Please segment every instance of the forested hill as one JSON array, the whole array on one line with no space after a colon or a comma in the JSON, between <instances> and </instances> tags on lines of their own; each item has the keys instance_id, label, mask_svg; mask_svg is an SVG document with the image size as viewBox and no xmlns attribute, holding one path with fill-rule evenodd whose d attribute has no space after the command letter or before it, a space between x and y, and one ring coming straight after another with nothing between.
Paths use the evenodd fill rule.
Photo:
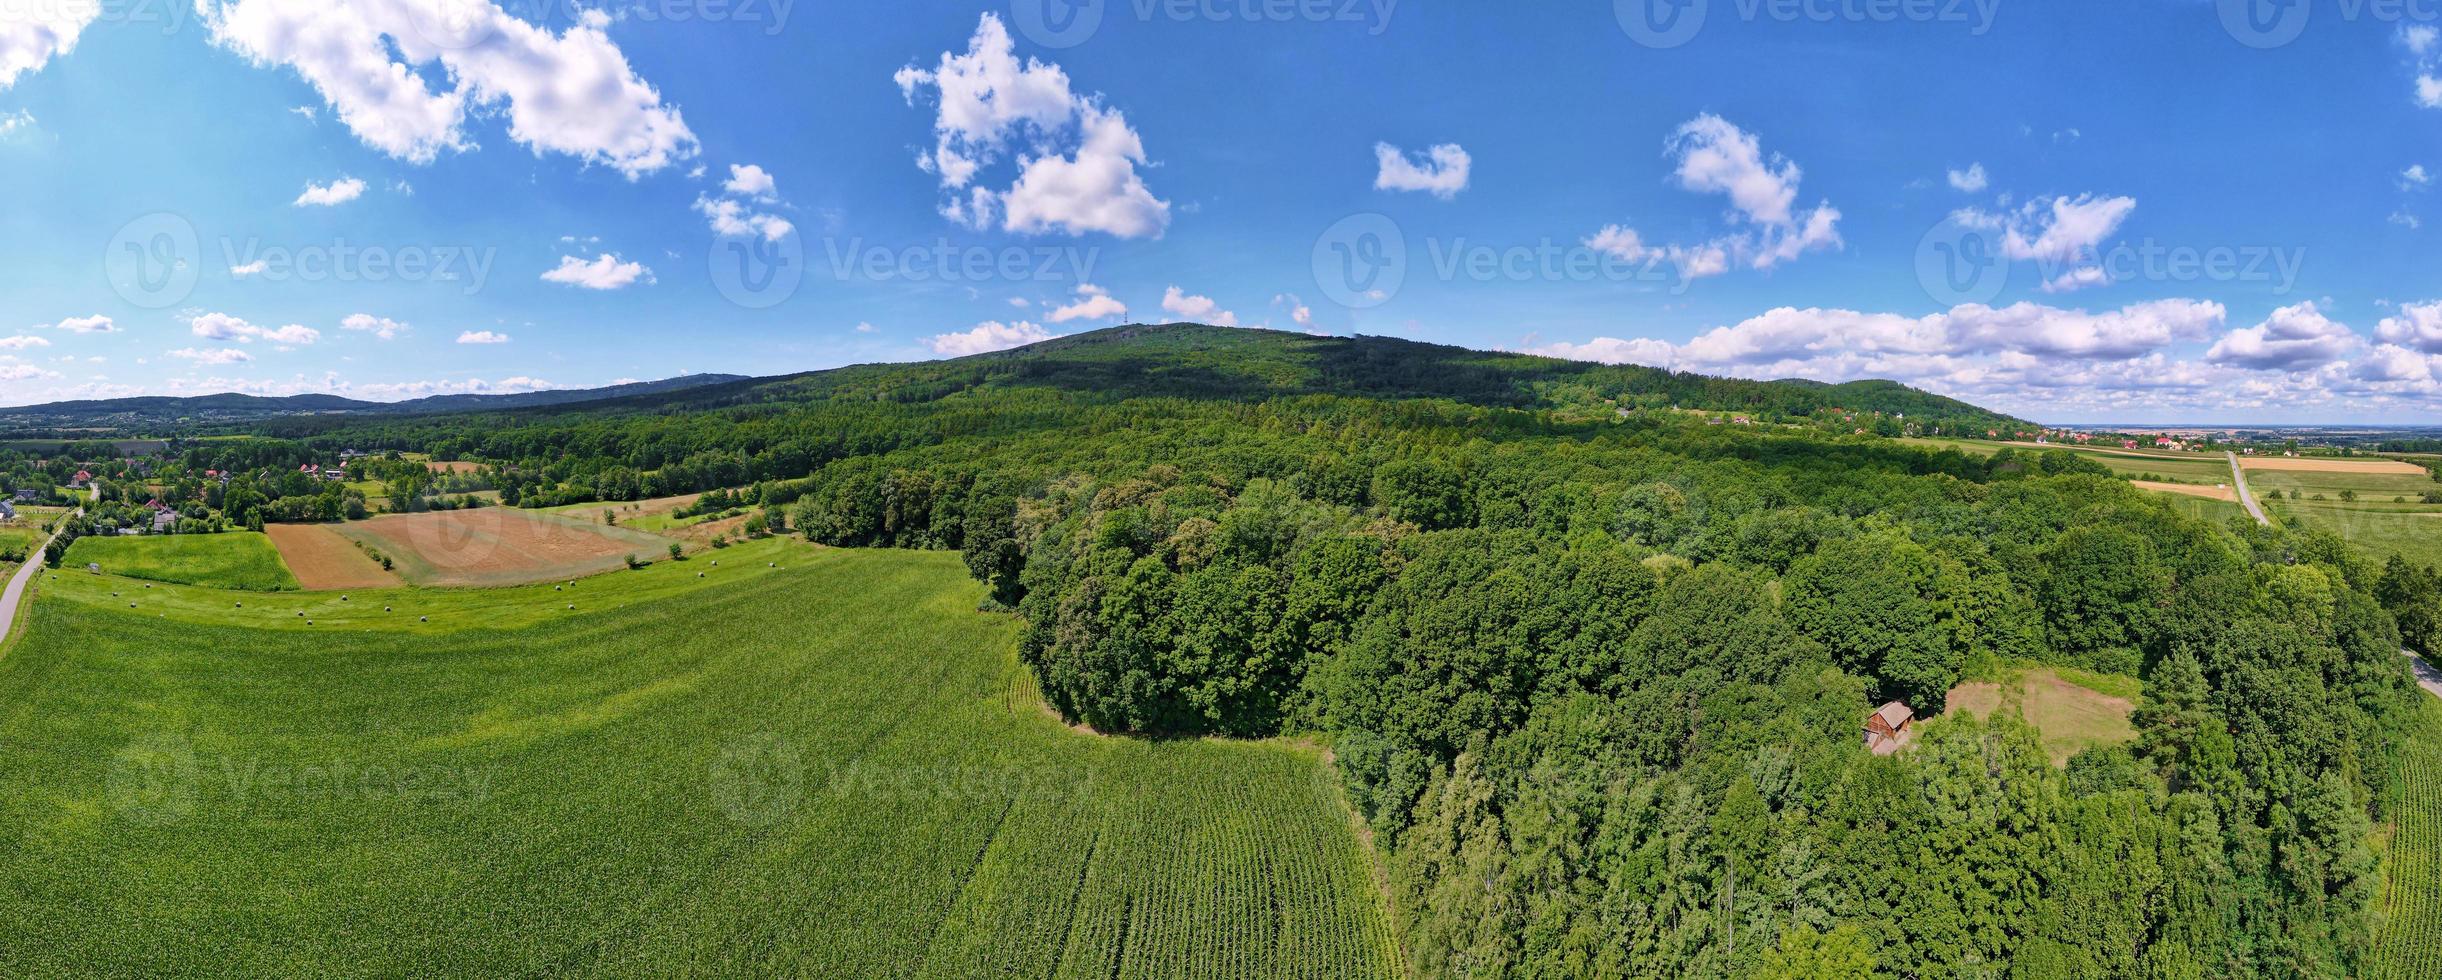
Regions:
<instances>
[{"instance_id":1,"label":"forested hill","mask_svg":"<svg viewBox=\"0 0 2442 980\"><path fill-rule=\"evenodd\" d=\"M1322 337L1278 331L1176 323L1121 326L1063 337L1014 349L941 361L862 365L520 411L526 417L574 413L667 412L825 401L928 402L979 389L1045 388L1098 402L1146 397L1244 401L1311 394L1390 399L1445 399L1482 407L1600 410L1681 408L1795 417L1831 410L1898 417L1946 431L2030 427L2030 423L1885 380L1838 383L1730 379L1631 365L1616 366L1430 344L1388 337ZM307 436L347 424L345 420L317 419L256 427L276 435Z\"/></svg>"},{"instance_id":2,"label":"forested hill","mask_svg":"<svg viewBox=\"0 0 2442 980\"><path fill-rule=\"evenodd\" d=\"M445 394L394 402L374 402L326 394L305 394L275 397L227 393L191 397L149 396L60 402L0 409L0 431L35 432L46 430L116 430L131 435L165 435L181 429L239 424L260 419L306 415L410 415L550 406L676 391L746 379L739 375L697 374L646 382L631 382L591 389L551 389L500 394Z\"/></svg>"}]
</instances>

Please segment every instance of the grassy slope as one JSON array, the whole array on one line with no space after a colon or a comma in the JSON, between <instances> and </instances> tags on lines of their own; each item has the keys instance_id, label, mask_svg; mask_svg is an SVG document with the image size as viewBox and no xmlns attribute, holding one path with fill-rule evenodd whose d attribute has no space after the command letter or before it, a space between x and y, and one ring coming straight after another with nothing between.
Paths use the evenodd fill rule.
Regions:
<instances>
[{"instance_id":1,"label":"grassy slope","mask_svg":"<svg viewBox=\"0 0 2442 980\"><path fill-rule=\"evenodd\" d=\"M133 614L102 597L112 578L55 572L26 639L0 663L0 892L0 974L427 975L464 974L918 976L1391 976L1388 929L1359 846L1316 753L1288 745L1106 740L1068 731L1041 709L1013 658L1014 620L973 612L980 593L950 554L826 551L771 540L691 561L584 580L572 595L549 588L242 597L195 588L156 587ZM432 623L378 609L413 599Z\"/></svg>"},{"instance_id":2,"label":"grassy slope","mask_svg":"<svg viewBox=\"0 0 2442 980\"><path fill-rule=\"evenodd\" d=\"M300 586L278 555L276 547L262 534L249 531L209 534L127 537L84 537L72 544L62 563L64 567L79 568L98 563L107 573L162 582L197 584L252 591L294 590Z\"/></svg>"}]
</instances>

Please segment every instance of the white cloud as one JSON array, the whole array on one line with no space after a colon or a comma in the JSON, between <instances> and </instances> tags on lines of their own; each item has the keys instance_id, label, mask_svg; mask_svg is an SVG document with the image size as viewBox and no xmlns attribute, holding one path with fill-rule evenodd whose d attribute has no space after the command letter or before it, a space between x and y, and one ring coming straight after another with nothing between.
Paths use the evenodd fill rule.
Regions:
<instances>
[{"instance_id":1,"label":"white cloud","mask_svg":"<svg viewBox=\"0 0 2442 980\"><path fill-rule=\"evenodd\" d=\"M2031 199L2012 211L1991 212L1969 207L1952 213L1952 220L1968 227L2000 232L2002 255L2008 259L2039 262L2046 268L2045 292L2062 292L2108 283L2110 278L2099 265L2102 244L2115 234L2138 204L2132 197L2082 194L2075 197L2061 196Z\"/></svg>"},{"instance_id":2,"label":"white cloud","mask_svg":"<svg viewBox=\"0 0 2442 980\"><path fill-rule=\"evenodd\" d=\"M31 133L38 124L36 118L28 111L19 110L10 112L0 112L0 140L6 140L19 133ZM0 12L0 17L5 17L5 12Z\"/></svg>"},{"instance_id":3,"label":"white cloud","mask_svg":"<svg viewBox=\"0 0 2442 980\"><path fill-rule=\"evenodd\" d=\"M60 374L33 365L16 362L0 358L0 381L18 381L60 378Z\"/></svg>"},{"instance_id":4,"label":"white cloud","mask_svg":"<svg viewBox=\"0 0 2442 980\"><path fill-rule=\"evenodd\" d=\"M1161 302L1161 309L1186 321L1216 326L1235 327L1239 324L1234 312L1219 309L1217 302L1207 296L1186 294L1178 287L1173 285L1168 287Z\"/></svg>"},{"instance_id":5,"label":"white cloud","mask_svg":"<svg viewBox=\"0 0 2442 980\"><path fill-rule=\"evenodd\" d=\"M622 262L613 254L603 253L591 262L572 256L562 256L559 266L543 273L540 278L544 281L596 290L618 289L642 280L648 283L655 281L647 268L636 262Z\"/></svg>"},{"instance_id":6,"label":"white cloud","mask_svg":"<svg viewBox=\"0 0 2442 980\"><path fill-rule=\"evenodd\" d=\"M1632 263L1667 257L1678 269L1682 279L1690 280L1727 272L1733 260L1762 271L1811 251L1842 248L1843 242L1836 229L1841 213L1826 201L1802 212L1794 207L1802 172L1796 163L1776 154L1766 157L1757 138L1720 117L1705 113L1681 126L1666 142L1666 151L1678 160L1673 175L1681 188L1695 193L1721 193L1731 201L1733 222L1744 228L1697 245L1648 245L1634 229L1612 224L1585 239L1585 245Z\"/></svg>"},{"instance_id":7,"label":"white cloud","mask_svg":"<svg viewBox=\"0 0 2442 980\"><path fill-rule=\"evenodd\" d=\"M2400 304L2396 315L2379 320L2375 332L2376 338L2383 343L2407 347L2426 354L2442 354L2442 300Z\"/></svg>"},{"instance_id":8,"label":"white cloud","mask_svg":"<svg viewBox=\"0 0 2442 980\"><path fill-rule=\"evenodd\" d=\"M1274 297L1273 304L1287 309L1292 320L1297 326L1310 328L1312 324L1312 310L1297 295L1284 293Z\"/></svg>"},{"instance_id":9,"label":"white cloud","mask_svg":"<svg viewBox=\"0 0 2442 980\"><path fill-rule=\"evenodd\" d=\"M255 261L230 267L229 272L233 278L244 278L264 272L268 267L267 261L259 259Z\"/></svg>"},{"instance_id":10,"label":"white cloud","mask_svg":"<svg viewBox=\"0 0 2442 980\"><path fill-rule=\"evenodd\" d=\"M731 177L723 182L723 189L729 194L766 200L776 199L776 183L771 174L758 165L733 165L730 166Z\"/></svg>"},{"instance_id":11,"label":"white cloud","mask_svg":"<svg viewBox=\"0 0 2442 980\"><path fill-rule=\"evenodd\" d=\"M1057 232L1073 235L1101 232L1124 238L1157 237L1168 227L1170 204L1154 197L1136 171L1148 162L1140 139L1119 111L1103 105L1099 96L1075 95L1062 68L1030 57L1021 63L998 15L984 13L964 55L944 51L934 69L903 67L893 77L911 106L919 91L929 91L937 104L934 150L918 157L919 167L937 176L946 195L940 211L954 221L981 229L997 221L1004 230L1024 233ZM1018 176L1005 192L975 184L982 169L1013 153Z\"/></svg>"},{"instance_id":12,"label":"white cloud","mask_svg":"<svg viewBox=\"0 0 2442 980\"><path fill-rule=\"evenodd\" d=\"M53 57L68 54L73 50L83 29L102 13L101 0L35 0L31 2L0 3L0 91L10 87L20 76L40 69Z\"/></svg>"},{"instance_id":13,"label":"white cloud","mask_svg":"<svg viewBox=\"0 0 2442 980\"><path fill-rule=\"evenodd\" d=\"M936 335L928 340L928 344L935 353L943 356L956 357L1007 349L1050 339L1055 335L1038 325L1024 320L1011 323L986 321L967 331Z\"/></svg>"},{"instance_id":14,"label":"white cloud","mask_svg":"<svg viewBox=\"0 0 2442 980\"><path fill-rule=\"evenodd\" d=\"M2359 337L2347 327L2325 317L2311 300L2275 310L2264 322L2252 327L2234 330L2216 342L2206 354L2206 360L2257 370L2295 371L2315 368L2343 359L2362 345Z\"/></svg>"},{"instance_id":15,"label":"white cloud","mask_svg":"<svg viewBox=\"0 0 2442 980\"><path fill-rule=\"evenodd\" d=\"M2400 173L2398 179L2399 186L2404 190L2410 190L2427 186L2432 181L2432 175L2420 164L2412 164Z\"/></svg>"},{"instance_id":16,"label":"white cloud","mask_svg":"<svg viewBox=\"0 0 2442 980\"><path fill-rule=\"evenodd\" d=\"M114 332L118 329L110 316L96 314L91 316L67 318L50 325L38 325L38 327L55 329L78 334L107 333Z\"/></svg>"},{"instance_id":17,"label":"white cloud","mask_svg":"<svg viewBox=\"0 0 2442 980\"><path fill-rule=\"evenodd\" d=\"M464 345L488 345L509 343L510 339L508 335L487 330L462 332L456 339L456 343Z\"/></svg>"},{"instance_id":18,"label":"white cloud","mask_svg":"<svg viewBox=\"0 0 2442 980\"><path fill-rule=\"evenodd\" d=\"M44 338L30 335L0 336L0 350L24 350L35 347L45 347L50 346L50 341Z\"/></svg>"},{"instance_id":19,"label":"white cloud","mask_svg":"<svg viewBox=\"0 0 2442 980\"><path fill-rule=\"evenodd\" d=\"M303 192L292 202L292 206L332 206L354 200L362 194L366 187L365 181L354 178L343 178L324 186L309 182Z\"/></svg>"},{"instance_id":20,"label":"white cloud","mask_svg":"<svg viewBox=\"0 0 2442 980\"><path fill-rule=\"evenodd\" d=\"M1583 344L1557 343L1534 348L1535 353L1576 359L1639 363L1688 370L1724 371L1744 367L1855 363L1876 358L1936 358L2009 354L2041 359L2122 360L2154 352L2178 342L2202 339L2224 323L2224 307L2209 301L2171 299L2094 312L2021 302L2001 309L1972 303L1921 317L1820 308L1778 308L1737 323L1707 331L1680 345L1646 338L1596 338Z\"/></svg>"},{"instance_id":21,"label":"white cloud","mask_svg":"<svg viewBox=\"0 0 2442 980\"><path fill-rule=\"evenodd\" d=\"M1374 185L1376 189L1400 191L1424 191L1443 200L1450 200L1468 185L1471 168L1471 157L1458 143L1448 143L1432 146L1424 155L1413 160L1400 149L1386 142L1375 144L1378 172Z\"/></svg>"},{"instance_id":22,"label":"white cloud","mask_svg":"<svg viewBox=\"0 0 2442 980\"><path fill-rule=\"evenodd\" d=\"M2412 230L2420 229L2422 222L2416 215L2403 211L2395 211L2387 216L2386 220L2390 223L2397 224Z\"/></svg>"},{"instance_id":23,"label":"white cloud","mask_svg":"<svg viewBox=\"0 0 2442 980\"><path fill-rule=\"evenodd\" d=\"M751 211L741 201L724 198L717 199L699 195L693 206L695 210L707 217L711 228L716 235L732 237L747 237L758 236L775 241L784 238L793 228L793 223L776 215Z\"/></svg>"},{"instance_id":24,"label":"white cloud","mask_svg":"<svg viewBox=\"0 0 2442 980\"><path fill-rule=\"evenodd\" d=\"M351 331L372 333L379 340L388 341L409 331L409 324L364 313L355 313L342 319L342 328Z\"/></svg>"},{"instance_id":25,"label":"white cloud","mask_svg":"<svg viewBox=\"0 0 2442 980\"><path fill-rule=\"evenodd\" d=\"M1946 175L1949 186L1956 190L1968 193L1978 193L1986 189L1989 183L1986 173L1980 162L1970 164L1966 170L1947 170Z\"/></svg>"},{"instance_id":26,"label":"white cloud","mask_svg":"<svg viewBox=\"0 0 2442 980\"><path fill-rule=\"evenodd\" d=\"M170 351L171 356L208 365L224 365L251 361L252 357L243 351L231 348L209 349L199 349L191 347Z\"/></svg>"},{"instance_id":27,"label":"white cloud","mask_svg":"<svg viewBox=\"0 0 2442 980\"><path fill-rule=\"evenodd\" d=\"M697 142L676 109L664 105L655 89L635 74L621 50L603 32L610 19L600 11L588 11L559 35L519 19L488 0L375 0L337 4L326 0L196 0L213 41L259 65L291 66L318 91L343 123L370 147L415 163L431 162L441 150L464 150L473 146L463 127L471 114L505 114L511 139L536 151L562 153L615 168L632 179L694 155Z\"/></svg>"},{"instance_id":28,"label":"white cloud","mask_svg":"<svg viewBox=\"0 0 2442 980\"><path fill-rule=\"evenodd\" d=\"M854 331L860 333L871 333L876 332L876 328L869 322L860 322L854 327Z\"/></svg>"},{"instance_id":29,"label":"white cloud","mask_svg":"<svg viewBox=\"0 0 2442 980\"><path fill-rule=\"evenodd\" d=\"M2434 48L2438 37L2442 37L2442 32L2438 32L2436 27L2424 24L2412 24L2403 27L2400 33L2400 40L2412 53L2420 56L2430 53Z\"/></svg>"},{"instance_id":30,"label":"white cloud","mask_svg":"<svg viewBox=\"0 0 2442 980\"><path fill-rule=\"evenodd\" d=\"M224 313L210 312L193 316L188 319L192 335L200 338L251 343L259 340L281 345L308 345L317 341L320 335L317 330L297 324L274 327L263 327Z\"/></svg>"},{"instance_id":31,"label":"white cloud","mask_svg":"<svg viewBox=\"0 0 2442 980\"><path fill-rule=\"evenodd\" d=\"M1076 300L1051 312L1047 318L1051 322L1062 323L1078 319L1097 319L1109 317L1124 317L1127 313L1127 307L1100 287L1090 284L1081 284L1076 287Z\"/></svg>"}]
</instances>

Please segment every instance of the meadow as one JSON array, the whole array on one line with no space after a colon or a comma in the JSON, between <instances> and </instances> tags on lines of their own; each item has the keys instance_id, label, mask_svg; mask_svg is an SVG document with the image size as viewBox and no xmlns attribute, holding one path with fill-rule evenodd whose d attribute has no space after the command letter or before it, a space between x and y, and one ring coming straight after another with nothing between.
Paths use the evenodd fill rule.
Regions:
<instances>
[{"instance_id":1,"label":"meadow","mask_svg":"<svg viewBox=\"0 0 2442 980\"><path fill-rule=\"evenodd\" d=\"M79 569L96 563L108 574L160 582L207 585L246 591L280 591L300 588L268 538L262 533L237 531L213 534L152 535L128 537L85 537L75 540L62 560L63 567Z\"/></svg>"},{"instance_id":2,"label":"meadow","mask_svg":"<svg viewBox=\"0 0 2442 980\"><path fill-rule=\"evenodd\" d=\"M983 593L953 554L832 550L767 539L704 557L551 586L259 596L177 585L145 590L134 611L107 594L128 580L73 571L50 573L27 636L0 663L0 831L11 842L0 871L0 975L603 975L1395 977L1391 935L1368 861L1318 749L1284 742L1109 739L1069 729L1046 710L1014 657L1015 618L976 612Z\"/></svg>"},{"instance_id":3,"label":"meadow","mask_svg":"<svg viewBox=\"0 0 2442 980\"><path fill-rule=\"evenodd\" d=\"M1952 690L1947 700L1947 713L1964 713L1986 718L2003 709L2017 709L2041 734L2043 746L2055 765L2065 765L2068 759L2087 748L2131 743L2137 734L2129 720L2142 686L2135 678L2079 671L2072 668L2045 668L2025 665L2004 671L1998 679L1968 682Z\"/></svg>"}]
</instances>

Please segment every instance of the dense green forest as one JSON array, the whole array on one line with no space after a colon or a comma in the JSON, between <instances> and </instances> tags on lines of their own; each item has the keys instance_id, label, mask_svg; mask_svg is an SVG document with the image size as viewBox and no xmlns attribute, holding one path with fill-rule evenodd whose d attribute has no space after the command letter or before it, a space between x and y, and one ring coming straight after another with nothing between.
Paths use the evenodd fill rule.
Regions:
<instances>
[{"instance_id":1,"label":"dense green forest","mask_svg":"<svg viewBox=\"0 0 2442 980\"><path fill-rule=\"evenodd\" d=\"M1114 735L1313 735L1327 742L1385 861L1406 954L1425 977L2343 978L2367 951L2377 867L2370 844L2412 699L2396 613L2432 597L2433 581L2371 565L2330 535L2195 521L2066 452L1968 457L1854 433L2024 424L1898 386L1739 382L1404 344L1175 327L1108 331L1000 355L728 385L589 408L373 422L295 421L278 432L317 447L413 450L495 463L505 502L616 499L728 486L819 543L960 550L999 608L1025 619L1021 655L1061 714ZM1860 745L1860 719L1886 698L1931 717L1960 679L2022 661L2142 677L2136 744L2088 751L2055 768L2023 720L1942 719L1904 752L1874 756ZM1672 408L1762 415L1744 426Z\"/></svg>"}]
</instances>

